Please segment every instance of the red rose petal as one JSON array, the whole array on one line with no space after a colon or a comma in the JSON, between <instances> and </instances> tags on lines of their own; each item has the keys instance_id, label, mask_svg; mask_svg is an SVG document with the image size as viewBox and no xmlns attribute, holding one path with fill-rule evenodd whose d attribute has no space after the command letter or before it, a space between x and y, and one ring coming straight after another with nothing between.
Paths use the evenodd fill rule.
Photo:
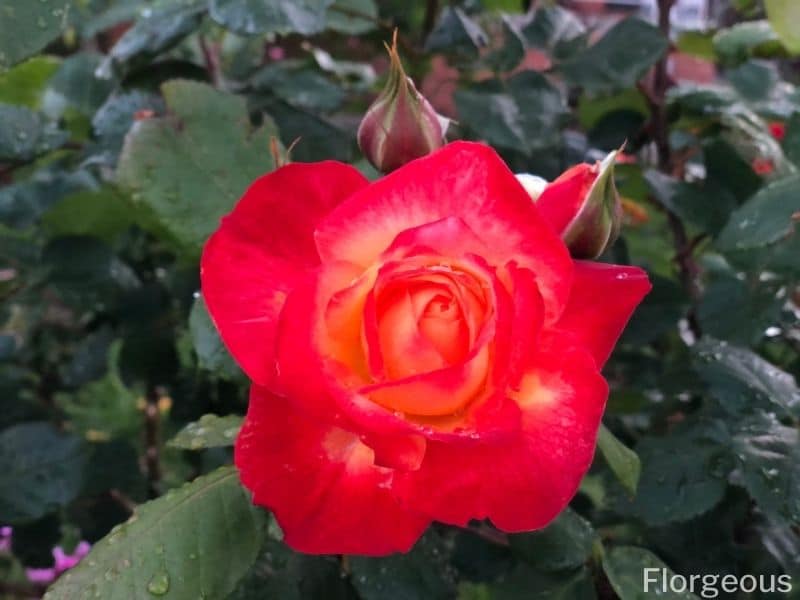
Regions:
<instances>
[{"instance_id":1,"label":"red rose petal","mask_svg":"<svg viewBox=\"0 0 800 600\"><path fill-rule=\"evenodd\" d=\"M652 287L646 273L638 267L613 265L584 261L575 261L575 280L568 304L561 318L555 326L558 330L570 332L593 356L599 368L606 362L623 330L636 307Z\"/></svg>"},{"instance_id":2,"label":"red rose petal","mask_svg":"<svg viewBox=\"0 0 800 600\"><path fill-rule=\"evenodd\" d=\"M561 234L575 217L579 211L586 195L598 174L596 167L582 162L566 171L555 180L546 186L543 192L536 201L536 205L541 215L557 233Z\"/></svg>"},{"instance_id":3,"label":"red rose petal","mask_svg":"<svg viewBox=\"0 0 800 600\"><path fill-rule=\"evenodd\" d=\"M202 293L211 316L229 350L251 379L260 384L268 384L274 372L274 349L277 320L287 294L307 269L320 263L312 235L316 225L334 206L368 183L353 167L330 161L315 164L290 164L262 177L255 182L206 244L201 262Z\"/></svg>"},{"instance_id":4,"label":"red rose petal","mask_svg":"<svg viewBox=\"0 0 800 600\"><path fill-rule=\"evenodd\" d=\"M343 260L368 267L385 251L399 234L409 229L451 217L458 217L485 243L491 254L484 256L490 264L504 264L511 259L536 273L545 303L546 318L551 322L560 315L569 293L572 266L566 247L540 215L526 192L494 150L485 145L467 142L455 142L426 157L413 161L354 195L335 209L319 224L316 234L317 245L323 261Z\"/></svg>"},{"instance_id":5,"label":"red rose petal","mask_svg":"<svg viewBox=\"0 0 800 600\"><path fill-rule=\"evenodd\" d=\"M272 510L284 533L284 541L295 550L315 554L338 553L376 555L408 551L430 523L430 519L408 510L399 503L392 489L393 470L374 465L374 452L356 436L343 429L318 423L293 410L288 401L272 394L263 388L252 386L248 415L235 445L235 459L243 484L252 491L254 502Z\"/></svg>"},{"instance_id":6,"label":"red rose petal","mask_svg":"<svg viewBox=\"0 0 800 600\"><path fill-rule=\"evenodd\" d=\"M464 526L471 520L489 518L498 528L511 532L532 530L545 526L569 503L592 460L598 430L607 395L607 386L589 355L578 348L564 345L562 340L551 338L541 344L519 389L512 393L522 412L522 433L508 442L456 445L429 440L424 461L419 471L397 475L397 486L408 503L439 521Z\"/></svg>"}]
</instances>

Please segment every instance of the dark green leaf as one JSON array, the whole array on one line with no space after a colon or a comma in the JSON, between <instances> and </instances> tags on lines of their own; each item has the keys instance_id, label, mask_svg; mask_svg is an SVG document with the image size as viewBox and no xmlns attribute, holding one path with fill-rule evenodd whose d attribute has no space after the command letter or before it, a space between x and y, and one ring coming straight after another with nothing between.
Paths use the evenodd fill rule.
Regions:
<instances>
[{"instance_id":1,"label":"dark green leaf","mask_svg":"<svg viewBox=\"0 0 800 600\"><path fill-rule=\"evenodd\" d=\"M261 600L265 599L296 600L322 599L329 600L355 600L357 597L348 584L345 573L340 567L338 556L313 556L294 552L285 545L269 538L265 544L261 554L252 569L241 581L228 600Z\"/></svg>"},{"instance_id":2,"label":"dark green leaf","mask_svg":"<svg viewBox=\"0 0 800 600\"><path fill-rule=\"evenodd\" d=\"M531 19L523 28L523 34L529 44L535 47L553 52L556 59L567 58L571 51L581 49L579 45L585 38L586 28L576 14L562 7L555 5L544 5L534 12Z\"/></svg>"},{"instance_id":3,"label":"dark green leaf","mask_svg":"<svg viewBox=\"0 0 800 600\"><path fill-rule=\"evenodd\" d=\"M430 530L415 546L409 553L380 558L352 557L350 562L353 584L363 600L383 600L387 598L394 598L406 600L433 600L451 597L453 585L443 568L445 560L443 543L436 534Z\"/></svg>"},{"instance_id":4,"label":"dark green leaf","mask_svg":"<svg viewBox=\"0 0 800 600\"><path fill-rule=\"evenodd\" d=\"M706 338L697 343L693 349L696 356L695 367L700 375L707 383L721 405L730 411L737 412L752 406L754 402L759 401L786 414L797 414L800 407L800 392L792 375L781 370L748 349L710 338Z\"/></svg>"},{"instance_id":5,"label":"dark green leaf","mask_svg":"<svg viewBox=\"0 0 800 600\"><path fill-rule=\"evenodd\" d=\"M518 151L528 155L540 150L550 150L560 143L560 129L566 106L560 92L548 82L544 76L533 71L525 71L512 77L504 83L489 82L474 86L467 90L458 91L455 98L459 116L459 122L480 137L497 146Z\"/></svg>"},{"instance_id":6,"label":"dark green leaf","mask_svg":"<svg viewBox=\"0 0 800 600\"><path fill-rule=\"evenodd\" d=\"M220 217L230 210L252 181L272 169L273 165L269 150L270 127L256 129L250 124L243 99L219 91L200 83L178 80L164 84L163 91L170 116L138 121L125 141L118 169L118 181L133 192L133 199L148 205L160 222L190 254L198 255L201 244L218 225Z\"/></svg>"},{"instance_id":7,"label":"dark green leaf","mask_svg":"<svg viewBox=\"0 0 800 600\"><path fill-rule=\"evenodd\" d=\"M24 107L0 104L0 160L30 160L38 155L57 148L67 140L67 133L59 129L56 124L47 121L43 115L32 111Z\"/></svg>"},{"instance_id":8,"label":"dark green leaf","mask_svg":"<svg viewBox=\"0 0 800 600\"><path fill-rule=\"evenodd\" d=\"M686 521L713 508L723 498L727 485L726 477L732 465L728 457L728 437L724 428L710 425L699 425L661 437L645 437L636 444L636 451L642 463L642 471L635 497L631 500L620 497L618 507L620 511L641 519L651 526L658 526L673 522Z\"/></svg>"},{"instance_id":9,"label":"dark green leaf","mask_svg":"<svg viewBox=\"0 0 800 600\"><path fill-rule=\"evenodd\" d=\"M274 120L279 123L280 139L287 147L297 140L291 152L292 160L310 162L333 159L345 162L351 160L355 139L355 131L344 131L326 120L310 112L293 106L283 101L257 98L254 104L263 106Z\"/></svg>"},{"instance_id":10,"label":"dark green leaf","mask_svg":"<svg viewBox=\"0 0 800 600\"><path fill-rule=\"evenodd\" d=\"M488 45L488 36L475 21L468 16L458 7L446 6L443 10L435 27L426 40L425 47L427 51L442 51L451 52L473 58L478 56L478 50Z\"/></svg>"},{"instance_id":11,"label":"dark green leaf","mask_svg":"<svg viewBox=\"0 0 800 600\"><path fill-rule=\"evenodd\" d=\"M627 87L633 87L645 73L667 50L668 43L659 30L646 22L630 17L618 23L598 42L584 51L558 65L559 69L571 84L582 87L591 93L605 93Z\"/></svg>"},{"instance_id":12,"label":"dark green leaf","mask_svg":"<svg viewBox=\"0 0 800 600\"><path fill-rule=\"evenodd\" d=\"M307 110L327 112L339 108L343 101L345 96L344 90L313 70L293 68L285 62L268 65L260 70L252 77L251 82L255 89L273 94L282 100L298 108Z\"/></svg>"},{"instance_id":13,"label":"dark green leaf","mask_svg":"<svg viewBox=\"0 0 800 600\"><path fill-rule=\"evenodd\" d=\"M332 4L334 0L210 0L209 11L211 18L221 25L235 32L244 34L275 33L285 34L290 33L313 34L325 29L327 8Z\"/></svg>"},{"instance_id":14,"label":"dark green leaf","mask_svg":"<svg viewBox=\"0 0 800 600\"><path fill-rule=\"evenodd\" d=\"M575 571L566 571L558 573L544 573L537 571L521 563L509 574L501 579L498 583L475 590L475 594L465 598L479 600L593 600L597 598L591 574L587 568L581 568Z\"/></svg>"},{"instance_id":15,"label":"dark green leaf","mask_svg":"<svg viewBox=\"0 0 800 600\"><path fill-rule=\"evenodd\" d=\"M327 28L342 33L352 35L360 35L375 29L379 16L378 7L375 0L335 0L328 10L327 17Z\"/></svg>"},{"instance_id":16,"label":"dark green leaf","mask_svg":"<svg viewBox=\"0 0 800 600\"><path fill-rule=\"evenodd\" d=\"M17 425L0 432L0 521L7 523L36 519L71 502L81 490L88 454L82 441L77 437L60 433L50 423L34 422Z\"/></svg>"},{"instance_id":17,"label":"dark green leaf","mask_svg":"<svg viewBox=\"0 0 800 600\"><path fill-rule=\"evenodd\" d=\"M167 444L173 447L191 450L196 450L214 447L225 447L233 444L243 421L242 417L237 415L229 415L222 417L212 414L205 414L197 421L187 425L176 434Z\"/></svg>"},{"instance_id":18,"label":"dark green leaf","mask_svg":"<svg viewBox=\"0 0 800 600\"><path fill-rule=\"evenodd\" d=\"M595 533L590 523L570 508L568 506L558 517L545 528L539 531L509 536L512 549L538 570L543 571L556 571L578 567L584 564L590 555L595 538Z\"/></svg>"},{"instance_id":19,"label":"dark green leaf","mask_svg":"<svg viewBox=\"0 0 800 600\"><path fill-rule=\"evenodd\" d=\"M237 377L241 372L222 342L216 329L209 316L202 297L198 297L193 304L189 320L189 327L193 346L197 355L200 367L229 378Z\"/></svg>"},{"instance_id":20,"label":"dark green leaf","mask_svg":"<svg viewBox=\"0 0 800 600\"><path fill-rule=\"evenodd\" d=\"M44 597L50 600L72 600L97 596L109 600L128 600L133 597L162 597L166 600L171 599L223 598L230 593L255 559L261 544L265 527L265 513L251 505L249 495L240 485L236 468L225 467L139 507L128 522L112 530L110 534L94 545L88 557L53 585Z\"/></svg>"},{"instance_id":21,"label":"dark green leaf","mask_svg":"<svg viewBox=\"0 0 800 600\"><path fill-rule=\"evenodd\" d=\"M117 72L124 72L143 64L179 43L182 39L195 30L201 21L206 8L205 3L200 0L170 0L154 8L147 6L142 10L141 16L136 22L117 42L111 50L98 70L98 74L102 77L110 78Z\"/></svg>"},{"instance_id":22,"label":"dark green leaf","mask_svg":"<svg viewBox=\"0 0 800 600\"><path fill-rule=\"evenodd\" d=\"M744 280L731 273L712 277L697 309L697 316L705 334L739 344L754 344L764 338L765 331L780 320L781 309L785 301L778 292L781 286L779 281L760 281L756 278ZM731 314L735 314L740 318L730 319Z\"/></svg>"},{"instance_id":23,"label":"dark green leaf","mask_svg":"<svg viewBox=\"0 0 800 600\"><path fill-rule=\"evenodd\" d=\"M786 124L785 137L782 144L784 152L789 160L800 166L800 112L794 112Z\"/></svg>"},{"instance_id":24,"label":"dark green leaf","mask_svg":"<svg viewBox=\"0 0 800 600\"><path fill-rule=\"evenodd\" d=\"M794 175L770 183L734 212L727 224L720 233L717 243L721 249L740 250L768 245L790 235L795 229L795 214L800 212L800 176Z\"/></svg>"},{"instance_id":25,"label":"dark green leaf","mask_svg":"<svg viewBox=\"0 0 800 600\"><path fill-rule=\"evenodd\" d=\"M90 118L106 99L115 83L109 79L98 78L95 73L102 60L102 55L91 53L81 53L72 56L63 61L58 70L49 83L43 102L43 109L48 115L55 116L61 115L68 107Z\"/></svg>"},{"instance_id":26,"label":"dark green leaf","mask_svg":"<svg viewBox=\"0 0 800 600\"><path fill-rule=\"evenodd\" d=\"M62 394L57 399L58 404L69 418L75 429L87 438L104 441L136 432L140 424L141 413L137 407L137 395L126 387L119 374L119 355L122 342L116 341L109 350L108 359L108 372L103 378L85 385L74 394Z\"/></svg>"},{"instance_id":27,"label":"dark green leaf","mask_svg":"<svg viewBox=\"0 0 800 600\"><path fill-rule=\"evenodd\" d=\"M69 12L72 5L72 0L47 0L43 1L19 0L5 0L0 11L0 71L16 64L40 50L57 37L66 26Z\"/></svg>"},{"instance_id":28,"label":"dark green leaf","mask_svg":"<svg viewBox=\"0 0 800 600\"><path fill-rule=\"evenodd\" d=\"M762 413L743 421L733 439L733 450L739 459L743 484L762 511L772 518L782 523L796 525L800 524L800 431L795 427L789 427L781 424L773 414Z\"/></svg>"},{"instance_id":29,"label":"dark green leaf","mask_svg":"<svg viewBox=\"0 0 800 600\"><path fill-rule=\"evenodd\" d=\"M661 570L666 570L666 577L670 578L674 574L659 558L649 551L644 549L630 546L616 547L605 553L603 560L603 568L614 590L619 596L621 600L649 600L655 596L668 600L697 600L697 596L688 592L677 593L670 590L668 581L664 581ZM646 590L645 585L646 569L653 569L649 572L653 576Z\"/></svg>"}]
</instances>

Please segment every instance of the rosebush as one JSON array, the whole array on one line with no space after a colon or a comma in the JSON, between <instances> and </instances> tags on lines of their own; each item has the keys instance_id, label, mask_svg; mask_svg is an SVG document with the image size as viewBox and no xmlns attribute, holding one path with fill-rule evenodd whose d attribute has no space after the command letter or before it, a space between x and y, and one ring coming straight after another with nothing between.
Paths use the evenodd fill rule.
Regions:
<instances>
[{"instance_id":1,"label":"rosebush","mask_svg":"<svg viewBox=\"0 0 800 600\"><path fill-rule=\"evenodd\" d=\"M792 575L795 590L737 597L800 597L800 464L799 315L800 116L793 1L722 1L710 31L682 31L671 0L657 0L661 19L582 17L564 2L500 0L443 3L358 0L6 0L0 6L0 293L3 299L0 347L0 598L273 598L609 598L642 599L644 567L682 574ZM403 111L374 104L367 127L358 125L387 81L405 95ZM383 47L397 29L398 54L413 84L393 72ZM381 128L408 132L399 151ZM407 127L417 114L428 129L414 137ZM684 77L690 63L705 82Z\"/></svg>"}]
</instances>

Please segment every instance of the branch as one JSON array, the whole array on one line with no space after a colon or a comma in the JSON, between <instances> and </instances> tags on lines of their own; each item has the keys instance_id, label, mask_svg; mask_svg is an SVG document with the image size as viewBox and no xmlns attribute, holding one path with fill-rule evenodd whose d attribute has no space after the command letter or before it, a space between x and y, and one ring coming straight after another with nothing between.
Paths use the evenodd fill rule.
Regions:
<instances>
[{"instance_id":1,"label":"branch","mask_svg":"<svg viewBox=\"0 0 800 600\"><path fill-rule=\"evenodd\" d=\"M160 451L159 447L160 437L160 413L158 403L159 394L157 388L151 385L148 388L146 396L145 415L145 466L150 496L154 497L158 495L157 484L161 479L162 475L160 463Z\"/></svg>"},{"instance_id":2,"label":"branch","mask_svg":"<svg viewBox=\"0 0 800 600\"><path fill-rule=\"evenodd\" d=\"M699 338L702 332L697 319L695 306L700 297L699 277L702 271L695 260L693 253L697 242L689 240L685 227L681 219L665 206L659 203L659 207L665 212L675 248L675 261L678 267L680 280L691 301L692 305L687 316L690 328L695 337ZM668 52L656 63L653 73L652 90L645 94L652 113L651 130L656 147L659 170L669 175L673 174L674 166L669 141L668 117L666 110L666 95L670 82L667 71ZM670 13L677 0L658 0L659 15L658 20L659 28L668 41L670 34Z\"/></svg>"},{"instance_id":3,"label":"branch","mask_svg":"<svg viewBox=\"0 0 800 600\"><path fill-rule=\"evenodd\" d=\"M476 525L470 525L467 529L479 537L491 543L502 546L509 546L509 540L508 535L491 527L485 523L481 523Z\"/></svg>"}]
</instances>

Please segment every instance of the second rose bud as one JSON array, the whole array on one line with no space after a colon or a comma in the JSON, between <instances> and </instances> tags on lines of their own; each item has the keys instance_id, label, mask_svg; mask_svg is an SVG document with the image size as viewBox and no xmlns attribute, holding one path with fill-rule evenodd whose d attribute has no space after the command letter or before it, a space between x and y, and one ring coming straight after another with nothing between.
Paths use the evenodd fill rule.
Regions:
<instances>
[{"instance_id":1,"label":"second rose bud","mask_svg":"<svg viewBox=\"0 0 800 600\"><path fill-rule=\"evenodd\" d=\"M448 119L439 115L416 88L413 82L405 73L398 53L396 35L393 44L388 49L391 63L388 79L384 88L365 114L357 133L359 147L371 164L384 173L390 172L417 158L424 156L443 146Z\"/></svg>"},{"instance_id":2,"label":"second rose bud","mask_svg":"<svg viewBox=\"0 0 800 600\"><path fill-rule=\"evenodd\" d=\"M551 183L545 184L540 178L527 174L518 174L517 178L535 202L541 214L561 236L574 258L583 259L595 259L615 242L620 232L622 217L621 201L614 182L614 167L617 151L610 153L605 159L592 165L584 163L574 166Z\"/></svg>"}]
</instances>

